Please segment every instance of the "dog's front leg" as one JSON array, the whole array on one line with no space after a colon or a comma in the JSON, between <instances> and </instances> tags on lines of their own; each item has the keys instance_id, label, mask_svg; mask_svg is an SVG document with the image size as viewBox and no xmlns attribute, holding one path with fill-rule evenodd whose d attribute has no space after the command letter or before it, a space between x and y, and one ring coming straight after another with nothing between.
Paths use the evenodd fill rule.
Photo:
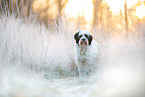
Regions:
<instances>
[{"instance_id":1,"label":"dog's front leg","mask_svg":"<svg viewBox=\"0 0 145 97\"><path fill-rule=\"evenodd\" d=\"M79 73L79 77L82 77L80 68L77 62L77 65Z\"/></svg>"}]
</instances>

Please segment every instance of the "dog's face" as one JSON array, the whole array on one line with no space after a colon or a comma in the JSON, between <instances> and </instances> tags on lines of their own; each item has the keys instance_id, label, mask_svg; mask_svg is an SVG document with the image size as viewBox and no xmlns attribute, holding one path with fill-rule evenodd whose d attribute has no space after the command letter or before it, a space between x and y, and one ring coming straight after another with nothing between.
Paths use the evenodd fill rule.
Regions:
<instances>
[{"instance_id":1,"label":"dog's face","mask_svg":"<svg viewBox=\"0 0 145 97\"><path fill-rule=\"evenodd\" d=\"M75 39L77 44L80 46L84 47L87 46L91 45L92 40L93 38L88 31L78 31L74 36Z\"/></svg>"}]
</instances>

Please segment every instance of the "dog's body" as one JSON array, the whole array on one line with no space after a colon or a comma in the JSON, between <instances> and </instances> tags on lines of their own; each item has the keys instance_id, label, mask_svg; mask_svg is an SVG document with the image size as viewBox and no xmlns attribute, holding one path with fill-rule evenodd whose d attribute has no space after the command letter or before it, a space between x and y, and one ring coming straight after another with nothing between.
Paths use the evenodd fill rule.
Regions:
<instances>
[{"instance_id":1,"label":"dog's body","mask_svg":"<svg viewBox=\"0 0 145 97\"><path fill-rule=\"evenodd\" d=\"M95 72L96 68L98 64L98 62L97 64L100 55L100 51L99 46L93 39L93 38L90 34L89 32L85 31L78 31L74 36L74 37L76 41L75 49L76 55L76 63L78 67L79 71L79 74L82 75L87 75L91 73L91 72Z\"/></svg>"}]
</instances>

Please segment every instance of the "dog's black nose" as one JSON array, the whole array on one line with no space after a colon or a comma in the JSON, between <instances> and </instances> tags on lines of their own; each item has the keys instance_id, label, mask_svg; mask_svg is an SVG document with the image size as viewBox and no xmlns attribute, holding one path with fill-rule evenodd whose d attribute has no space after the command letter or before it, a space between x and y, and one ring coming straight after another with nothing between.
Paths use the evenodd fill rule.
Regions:
<instances>
[{"instance_id":1,"label":"dog's black nose","mask_svg":"<svg viewBox=\"0 0 145 97\"><path fill-rule=\"evenodd\" d=\"M81 39L84 41L85 41L85 39Z\"/></svg>"}]
</instances>

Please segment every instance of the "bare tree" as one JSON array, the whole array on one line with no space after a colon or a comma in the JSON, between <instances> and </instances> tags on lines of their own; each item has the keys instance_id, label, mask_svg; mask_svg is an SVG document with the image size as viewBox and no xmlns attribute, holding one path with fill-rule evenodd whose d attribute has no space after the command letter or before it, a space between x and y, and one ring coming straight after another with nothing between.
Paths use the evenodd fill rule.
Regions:
<instances>
[{"instance_id":1,"label":"bare tree","mask_svg":"<svg viewBox=\"0 0 145 97\"><path fill-rule=\"evenodd\" d=\"M58 7L58 12L61 16L62 14L62 10L66 4L67 4L68 0L56 0L56 3Z\"/></svg>"},{"instance_id":2,"label":"bare tree","mask_svg":"<svg viewBox=\"0 0 145 97\"><path fill-rule=\"evenodd\" d=\"M61 19L60 18L61 14L62 16L62 10L66 4L67 4L68 0L56 0L56 3L58 7L58 13L56 19L57 26L59 26L59 23Z\"/></svg>"},{"instance_id":3,"label":"bare tree","mask_svg":"<svg viewBox=\"0 0 145 97\"><path fill-rule=\"evenodd\" d=\"M98 29L99 24L102 20L102 17L100 15L104 14L102 13L103 11L103 9L101 5L102 0L93 0L94 9L94 13L93 26L94 28Z\"/></svg>"},{"instance_id":4,"label":"bare tree","mask_svg":"<svg viewBox=\"0 0 145 97\"><path fill-rule=\"evenodd\" d=\"M18 0L18 6L20 11L20 15L24 17L27 16L31 15L30 14L30 12L32 9L33 0Z\"/></svg>"},{"instance_id":5,"label":"bare tree","mask_svg":"<svg viewBox=\"0 0 145 97\"><path fill-rule=\"evenodd\" d=\"M10 2L10 0L0 0L0 9L4 11L8 10Z\"/></svg>"},{"instance_id":6,"label":"bare tree","mask_svg":"<svg viewBox=\"0 0 145 97\"><path fill-rule=\"evenodd\" d=\"M3 9L3 11L8 11L9 9L9 12L17 12L18 14L19 15L24 17L25 16L29 16L30 12L30 11L32 7L31 7L33 3L33 0L2 0L0 1L1 5L0 3L1 9Z\"/></svg>"},{"instance_id":7,"label":"bare tree","mask_svg":"<svg viewBox=\"0 0 145 97\"><path fill-rule=\"evenodd\" d=\"M128 20L127 11L127 7L126 0L125 1L124 9L126 10L124 10L125 14L125 29L127 32L126 31L126 36L125 36L127 39L128 35Z\"/></svg>"}]
</instances>

